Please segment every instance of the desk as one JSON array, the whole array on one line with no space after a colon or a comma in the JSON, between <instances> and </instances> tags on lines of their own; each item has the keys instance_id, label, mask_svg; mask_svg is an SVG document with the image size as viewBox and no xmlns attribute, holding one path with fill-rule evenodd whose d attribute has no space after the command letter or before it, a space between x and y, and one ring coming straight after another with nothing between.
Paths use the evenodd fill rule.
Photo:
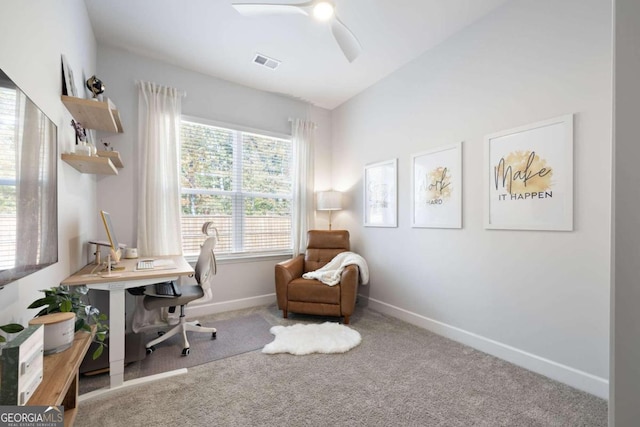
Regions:
<instances>
[{"instance_id":1,"label":"desk","mask_svg":"<svg viewBox=\"0 0 640 427\"><path fill-rule=\"evenodd\" d=\"M159 269L135 271L138 259L123 259L118 263L118 267L124 267L124 270L112 271L113 277L106 277L90 273L97 265L89 264L79 271L61 282L62 285L85 285L91 289L109 291L109 353L110 385L108 389L99 390L89 393L87 397L92 397L110 390L122 388L127 385L124 381L125 335L125 291L129 288L148 285L167 280L175 280L182 276L194 275L194 270L182 256L168 256L164 257L152 257L156 259L171 259L175 262L176 268L170 269ZM133 381L137 384L144 382L139 379Z\"/></svg>"}]
</instances>

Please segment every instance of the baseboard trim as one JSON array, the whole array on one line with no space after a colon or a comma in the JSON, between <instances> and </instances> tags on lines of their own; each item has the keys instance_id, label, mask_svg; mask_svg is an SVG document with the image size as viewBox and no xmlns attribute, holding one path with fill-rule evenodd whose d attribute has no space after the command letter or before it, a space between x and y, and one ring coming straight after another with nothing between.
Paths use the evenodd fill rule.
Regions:
<instances>
[{"instance_id":1,"label":"baseboard trim","mask_svg":"<svg viewBox=\"0 0 640 427\"><path fill-rule=\"evenodd\" d=\"M366 296L358 295L369 308L412 324L497 357L570 386L607 400L609 395L609 382L605 379L521 350L516 348L482 336L415 313L400 308Z\"/></svg>"},{"instance_id":2,"label":"baseboard trim","mask_svg":"<svg viewBox=\"0 0 640 427\"><path fill-rule=\"evenodd\" d=\"M186 305L186 314L188 317L197 316L202 316L219 313L237 310L264 305L272 304L276 302L276 297L275 293L248 298L219 302L193 305L194 306Z\"/></svg>"}]
</instances>

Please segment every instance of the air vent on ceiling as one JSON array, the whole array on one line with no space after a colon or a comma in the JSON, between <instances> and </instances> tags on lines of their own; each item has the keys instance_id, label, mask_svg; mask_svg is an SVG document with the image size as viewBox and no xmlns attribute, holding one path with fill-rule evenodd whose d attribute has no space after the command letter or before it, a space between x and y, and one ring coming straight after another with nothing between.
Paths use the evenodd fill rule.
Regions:
<instances>
[{"instance_id":1,"label":"air vent on ceiling","mask_svg":"<svg viewBox=\"0 0 640 427\"><path fill-rule=\"evenodd\" d=\"M254 58L253 62L259 65L261 65L273 70L275 70L281 63L281 61L271 58L268 57L264 55L257 53L255 57Z\"/></svg>"}]
</instances>

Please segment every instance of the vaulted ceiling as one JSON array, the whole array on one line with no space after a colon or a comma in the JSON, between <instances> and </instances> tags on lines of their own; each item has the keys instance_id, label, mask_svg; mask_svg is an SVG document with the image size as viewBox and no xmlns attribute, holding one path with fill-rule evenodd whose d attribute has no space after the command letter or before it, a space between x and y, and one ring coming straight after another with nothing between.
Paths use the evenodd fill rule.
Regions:
<instances>
[{"instance_id":1,"label":"vaulted ceiling","mask_svg":"<svg viewBox=\"0 0 640 427\"><path fill-rule=\"evenodd\" d=\"M362 53L350 63L340 49L327 22L319 22L303 14L265 14L249 16L239 13L231 2L300 4L303 0L85 0L98 44L121 48L134 53L162 60L195 71L258 89L288 95L331 110L509 0L333 0L336 14L357 38L362 47ZM281 62L275 70L253 63L257 53Z\"/></svg>"}]
</instances>

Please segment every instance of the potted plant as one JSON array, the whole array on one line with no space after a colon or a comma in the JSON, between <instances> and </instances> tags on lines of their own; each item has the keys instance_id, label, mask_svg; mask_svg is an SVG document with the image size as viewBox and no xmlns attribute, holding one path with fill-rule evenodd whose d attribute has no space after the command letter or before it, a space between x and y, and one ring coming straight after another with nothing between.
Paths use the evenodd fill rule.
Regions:
<instances>
[{"instance_id":1,"label":"potted plant","mask_svg":"<svg viewBox=\"0 0 640 427\"><path fill-rule=\"evenodd\" d=\"M52 313L63 312L72 312L76 314L75 330L76 332L80 330L91 331L91 325L96 325L96 332L93 340L98 346L91 356L94 360L100 357L104 349L109 327L108 326L106 314L102 314L96 307L84 302L88 291L87 286L68 286L63 285L43 290L45 296L35 301L29 305L30 309L43 307L36 315L36 317Z\"/></svg>"},{"instance_id":2,"label":"potted plant","mask_svg":"<svg viewBox=\"0 0 640 427\"><path fill-rule=\"evenodd\" d=\"M22 325L14 323L4 325L0 325L0 330L8 334L12 334L20 332L25 329ZM6 338L2 335L0 335L0 343L4 343L6 342Z\"/></svg>"}]
</instances>

